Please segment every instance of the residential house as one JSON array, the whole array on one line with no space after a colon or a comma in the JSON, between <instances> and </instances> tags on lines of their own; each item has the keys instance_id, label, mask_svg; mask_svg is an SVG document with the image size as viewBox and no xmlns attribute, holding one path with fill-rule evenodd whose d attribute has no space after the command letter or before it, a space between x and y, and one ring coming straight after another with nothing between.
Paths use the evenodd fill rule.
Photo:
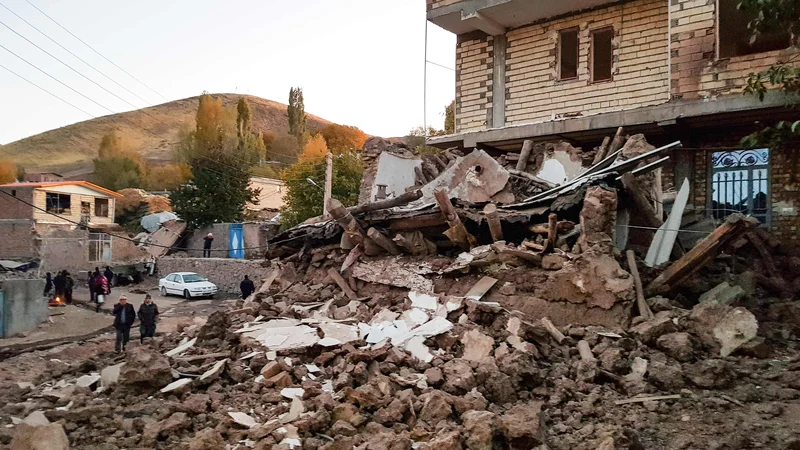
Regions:
<instances>
[{"instance_id":1,"label":"residential house","mask_svg":"<svg viewBox=\"0 0 800 450\"><path fill-rule=\"evenodd\" d=\"M549 2L520 0L427 0L427 20L457 35L456 58L456 134L429 139L426 143L438 147L480 148L493 153L519 151L524 140L539 142L564 140L589 151L622 125L626 134L643 133L651 144L659 145L680 140L684 148L673 153L662 174L664 190L673 192L687 178L691 186L689 209L719 219L736 209L756 216L780 238L798 240L799 183L794 176L800 168L800 158L791 158L791 149L743 150L738 143L743 136L777 120L799 118L780 91L770 91L763 100L742 93L749 73L763 70L778 62L800 63L800 49L790 46L788 32L762 36L751 44L747 13L737 10L737 0L570 0Z\"/></svg>"},{"instance_id":2,"label":"residential house","mask_svg":"<svg viewBox=\"0 0 800 450\"><path fill-rule=\"evenodd\" d=\"M249 188L255 190L259 190L258 199L258 204L253 204L249 203L245 206L247 211L256 215L258 219L270 219L276 216L279 210L283 207L284 203L283 199L286 193L286 188L285 184L282 180L260 177L250 177L249 184Z\"/></svg>"},{"instance_id":3,"label":"residential house","mask_svg":"<svg viewBox=\"0 0 800 450\"><path fill-rule=\"evenodd\" d=\"M115 200L122 195L85 181L60 181L56 182L28 182L0 185L0 235L4 236L3 243L0 247L0 259L39 259L46 270L88 270L89 266L141 256L142 252L126 240L112 238L111 232L122 234L121 228L114 223Z\"/></svg>"},{"instance_id":4,"label":"residential house","mask_svg":"<svg viewBox=\"0 0 800 450\"><path fill-rule=\"evenodd\" d=\"M55 182L64 181L64 177L60 174L48 172L41 172L37 173L26 173L21 181L26 182L38 182L36 183L45 182Z\"/></svg>"}]
</instances>

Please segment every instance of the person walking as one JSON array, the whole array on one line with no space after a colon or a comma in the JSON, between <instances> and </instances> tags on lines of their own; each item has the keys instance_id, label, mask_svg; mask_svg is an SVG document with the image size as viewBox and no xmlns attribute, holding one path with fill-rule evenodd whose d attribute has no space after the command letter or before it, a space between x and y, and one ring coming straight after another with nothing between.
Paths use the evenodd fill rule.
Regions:
<instances>
[{"instance_id":1,"label":"person walking","mask_svg":"<svg viewBox=\"0 0 800 450\"><path fill-rule=\"evenodd\" d=\"M156 329L156 323L159 313L157 306L152 300L151 294L146 294L144 302L140 307L138 312L138 316L140 323L140 343L143 343L144 338L150 338L154 337Z\"/></svg>"},{"instance_id":2,"label":"person walking","mask_svg":"<svg viewBox=\"0 0 800 450\"><path fill-rule=\"evenodd\" d=\"M96 311L98 313L100 309L105 300L105 296L108 295L108 289L107 278L97 269L94 275L95 281L94 283L95 287Z\"/></svg>"},{"instance_id":3,"label":"person walking","mask_svg":"<svg viewBox=\"0 0 800 450\"><path fill-rule=\"evenodd\" d=\"M95 279L94 274L90 269L88 272L87 270L87 285L89 290L90 296L90 302L95 303L96 301Z\"/></svg>"},{"instance_id":4,"label":"person walking","mask_svg":"<svg viewBox=\"0 0 800 450\"><path fill-rule=\"evenodd\" d=\"M130 330L136 318L136 313L133 305L127 303L127 298L125 295L121 295L118 303L114 305L113 312L115 318L113 325L116 330L116 336L115 351L118 353L125 350L130 337Z\"/></svg>"},{"instance_id":5,"label":"person walking","mask_svg":"<svg viewBox=\"0 0 800 450\"><path fill-rule=\"evenodd\" d=\"M109 266L106 266L104 273L104 275L107 280L107 293L110 294L113 283L114 273Z\"/></svg>"},{"instance_id":6,"label":"person walking","mask_svg":"<svg viewBox=\"0 0 800 450\"><path fill-rule=\"evenodd\" d=\"M242 299L246 299L255 291L255 287L253 281L249 279L248 275L244 275L244 280L240 283L240 287Z\"/></svg>"},{"instance_id":7,"label":"person walking","mask_svg":"<svg viewBox=\"0 0 800 450\"><path fill-rule=\"evenodd\" d=\"M46 284L44 290L43 296L47 298L51 293L53 289L53 281L52 276L50 272L46 272Z\"/></svg>"},{"instance_id":8,"label":"person walking","mask_svg":"<svg viewBox=\"0 0 800 450\"><path fill-rule=\"evenodd\" d=\"M64 273L64 299L67 304L72 304L74 285L74 281L69 272L65 270Z\"/></svg>"},{"instance_id":9,"label":"person walking","mask_svg":"<svg viewBox=\"0 0 800 450\"><path fill-rule=\"evenodd\" d=\"M211 248L214 238L212 233L208 233L206 237L203 238L204 242L203 247L203 257L206 258L210 258L211 256Z\"/></svg>"}]
</instances>

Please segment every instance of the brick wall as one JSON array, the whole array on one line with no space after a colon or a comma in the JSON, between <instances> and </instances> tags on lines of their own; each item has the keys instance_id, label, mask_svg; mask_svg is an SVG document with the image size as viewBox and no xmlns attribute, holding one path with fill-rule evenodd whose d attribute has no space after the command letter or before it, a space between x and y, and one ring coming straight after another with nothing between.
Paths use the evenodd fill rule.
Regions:
<instances>
[{"instance_id":1,"label":"brick wall","mask_svg":"<svg viewBox=\"0 0 800 450\"><path fill-rule=\"evenodd\" d=\"M0 194L0 219L32 219L33 208L22 201L33 204L33 188L29 187L24 187L10 188L1 188L4 194ZM12 198L17 197L19 200ZM11 195L6 195L6 193Z\"/></svg>"},{"instance_id":2,"label":"brick wall","mask_svg":"<svg viewBox=\"0 0 800 450\"><path fill-rule=\"evenodd\" d=\"M720 95L740 93L749 73L765 69L779 61L784 61L798 53L798 49L788 49L728 58L717 58L717 21L716 0L670 0L670 15L672 23L670 33L672 58L671 63L671 93L673 98L693 99L698 98L712 98Z\"/></svg>"},{"instance_id":3,"label":"brick wall","mask_svg":"<svg viewBox=\"0 0 800 450\"><path fill-rule=\"evenodd\" d=\"M12 259L12 260L37 257L37 253L33 243L33 225L31 220L0 220L0 236L2 236L2 244L0 244L0 259Z\"/></svg>"},{"instance_id":4,"label":"brick wall","mask_svg":"<svg viewBox=\"0 0 800 450\"><path fill-rule=\"evenodd\" d=\"M588 115L662 103L668 101L667 70L667 5L663 0L644 0L615 5L573 16L536 24L509 32L506 66L506 117L509 125L550 120L555 116L577 114ZM591 30L612 26L614 31L612 81L592 83L590 71ZM579 56L578 79L558 81L557 52L559 30L579 27Z\"/></svg>"},{"instance_id":5,"label":"brick wall","mask_svg":"<svg viewBox=\"0 0 800 450\"><path fill-rule=\"evenodd\" d=\"M69 214L65 213L58 214L58 215L79 223L81 219L81 202L87 202L90 206L90 223L97 224L110 224L114 223L115 205L115 199L111 198L108 199L109 212L107 217L100 217L96 215L95 204L96 197L87 195L74 194L70 194L70 209ZM38 189L33 191L33 204L42 209L46 210L46 198L47 192ZM62 220L46 212L37 209L33 211L34 220L48 222L61 222Z\"/></svg>"},{"instance_id":6,"label":"brick wall","mask_svg":"<svg viewBox=\"0 0 800 450\"><path fill-rule=\"evenodd\" d=\"M460 36L456 52L456 130L460 132L474 130L485 129L492 110L493 52L493 37L478 32Z\"/></svg>"}]
</instances>

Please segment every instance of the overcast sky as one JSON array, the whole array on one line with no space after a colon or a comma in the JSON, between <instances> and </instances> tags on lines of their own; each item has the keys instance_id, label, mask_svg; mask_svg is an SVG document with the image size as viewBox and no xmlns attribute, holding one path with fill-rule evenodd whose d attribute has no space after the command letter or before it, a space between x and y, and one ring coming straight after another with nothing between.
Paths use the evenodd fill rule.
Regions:
<instances>
[{"instance_id":1,"label":"overcast sky","mask_svg":"<svg viewBox=\"0 0 800 450\"><path fill-rule=\"evenodd\" d=\"M357 126L368 133L387 137L405 135L412 127L423 124L423 79L425 36L425 0L144 0L130 1L86 0L28 0L55 20L169 101L197 95L203 91L244 93L286 103L290 86L303 86L306 111L337 123ZM0 5L0 21L115 94L139 108L166 101L113 66L48 19L25 0L0 0L4 5L125 88L147 101L142 101L81 62ZM135 108L91 83L0 24L0 44L79 92L75 92L0 48L1 64L96 117ZM0 67L0 144L59 127L91 118ZM455 72L429 64L428 69L428 124L442 128L444 107L454 98ZM451 68L455 65L455 36L430 24L428 38L428 59Z\"/></svg>"}]
</instances>

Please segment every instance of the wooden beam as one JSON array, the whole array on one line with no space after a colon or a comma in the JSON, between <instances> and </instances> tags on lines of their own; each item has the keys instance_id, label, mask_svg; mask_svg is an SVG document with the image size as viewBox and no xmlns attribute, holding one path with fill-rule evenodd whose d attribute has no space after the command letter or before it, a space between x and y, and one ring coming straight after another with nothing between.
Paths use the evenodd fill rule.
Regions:
<instances>
[{"instance_id":1,"label":"wooden beam","mask_svg":"<svg viewBox=\"0 0 800 450\"><path fill-rule=\"evenodd\" d=\"M609 148L608 154L611 154L622 148L625 142L625 138L623 135L623 127L619 127L613 139Z\"/></svg>"},{"instance_id":2,"label":"wooden beam","mask_svg":"<svg viewBox=\"0 0 800 450\"><path fill-rule=\"evenodd\" d=\"M650 284L645 291L646 296L659 295L670 291L702 267L717 255L727 244L758 225L758 220L752 217L747 217L736 213L729 216L724 223L715 229L712 233L696 244L693 248L677 261L671 265L654 280Z\"/></svg>"},{"instance_id":3,"label":"wooden beam","mask_svg":"<svg viewBox=\"0 0 800 450\"><path fill-rule=\"evenodd\" d=\"M434 227L446 225L446 221L440 213L431 213L422 215L391 220L389 228L394 231L417 230L417 229Z\"/></svg>"},{"instance_id":4,"label":"wooden beam","mask_svg":"<svg viewBox=\"0 0 800 450\"><path fill-rule=\"evenodd\" d=\"M414 168L415 178L423 185L428 183L431 181L425 174L420 166L415 166Z\"/></svg>"},{"instance_id":5,"label":"wooden beam","mask_svg":"<svg viewBox=\"0 0 800 450\"><path fill-rule=\"evenodd\" d=\"M636 209L633 213L644 220L646 226L658 228L664 223L658 218L651 204L645 196L643 190L632 173L629 172L622 175L621 180L626 192L633 202Z\"/></svg>"},{"instance_id":6,"label":"wooden beam","mask_svg":"<svg viewBox=\"0 0 800 450\"><path fill-rule=\"evenodd\" d=\"M350 300L357 300L358 298L357 294L353 291L346 281L339 273L335 268L329 268L328 273L331 278Z\"/></svg>"},{"instance_id":7,"label":"wooden beam","mask_svg":"<svg viewBox=\"0 0 800 450\"><path fill-rule=\"evenodd\" d=\"M493 242L503 240L503 235L501 222L498 215L496 205L492 203L488 203L484 208L483 212L486 218L489 227Z\"/></svg>"},{"instance_id":8,"label":"wooden beam","mask_svg":"<svg viewBox=\"0 0 800 450\"><path fill-rule=\"evenodd\" d=\"M529 173L522 171L514 169L507 169L508 172L513 175L524 178L532 182L540 188L545 190L550 189L556 186L556 185Z\"/></svg>"},{"instance_id":9,"label":"wooden beam","mask_svg":"<svg viewBox=\"0 0 800 450\"><path fill-rule=\"evenodd\" d=\"M422 190L415 190L407 192L395 197L380 201L369 203L367 203L353 207L348 208L351 214L358 214L391 208L393 207L405 205L422 197Z\"/></svg>"},{"instance_id":10,"label":"wooden beam","mask_svg":"<svg viewBox=\"0 0 800 450\"><path fill-rule=\"evenodd\" d=\"M393 255L399 255L400 251L396 244L390 239L381 232L372 226L367 232L368 237L370 238L377 244L389 253Z\"/></svg>"},{"instance_id":11,"label":"wooden beam","mask_svg":"<svg viewBox=\"0 0 800 450\"><path fill-rule=\"evenodd\" d=\"M558 219L556 213L551 213L548 217L548 230L546 251L552 251L554 246L557 239L557 231Z\"/></svg>"},{"instance_id":12,"label":"wooden beam","mask_svg":"<svg viewBox=\"0 0 800 450\"><path fill-rule=\"evenodd\" d=\"M426 239L418 229L413 231L403 231L396 234L393 240L401 247L405 249L410 253L414 255L427 255L436 254L437 248L434 243Z\"/></svg>"},{"instance_id":13,"label":"wooden beam","mask_svg":"<svg viewBox=\"0 0 800 450\"><path fill-rule=\"evenodd\" d=\"M633 250L627 250L626 255L630 272L634 280L635 289L637 300L637 306L639 310L639 314L647 320L651 320L654 316L647 303L644 294L642 284Z\"/></svg>"},{"instance_id":14,"label":"wooden beam","mask_svg":"<svg viewBox=\"0 0 800 450\"><path fill-rule=\"evenodd\" d=\"M554 339L557 343L561 344L566 338L564 334L559 331L555 326L547 317L543 317L540 321L543 326Z\"/></svg>"},{"instance_id":15,"label":"wooden beam","mask_svg":"<svg viewBox=\"0 0 800 450\"><path fill-rule=\"evenodd\" d=\"M332 197L327 204L328 210L331 216L343 229L345 234L353 245L365 242L368 238L365 232L358 223L347 208L338 200Z\"/></svg>"},{"instance_id":16,"label":"wooden beam","mask_svg":"<svg viewBox=\"0 0 800 450\"><path fill-rule=\"evenodd\" d=\"M592 352L591 348L588 342L584 340L580 340L577 344L578 351L581 358L584 362L595 362L597 361L595 357Z\"/></svg>"},{"instance_id":17,"label":"wooden beam","mask_svg":"<svg viewBox=\"0 0 800 450\"><path fill-rule=\"evenodd\" d=\"M533 148L534 142L531 140L524 140L523 146L521 150L519 159L515 167L517 171L525 171L526 167L527 167L528 159Z\"/></svg>"},{"instance_id":18,"label":"wooden beam","mask_svg":"<svg viewBox=\"0 0 800 450\"><path fill-rule=\"evenodd\" d=\"M446 192L443 188L437 188L434 192L434 196L443 216L450 227L444 234L453 242L465 249L469 249L477 245L476 239L466 229L451 202Z\"/></svg>"},{"instance_id":19,"label":"wooden beam","mask_svg":"<svg viewBox=\"0 0 800 450\"><path fill-rule=\"evenodd\" d=\"M606 136L602 142L600 147L595 155L592 165L596 165L606 157L608 153L608 149L611 141L611 137Z\"/></svg>"}]
</instances>

